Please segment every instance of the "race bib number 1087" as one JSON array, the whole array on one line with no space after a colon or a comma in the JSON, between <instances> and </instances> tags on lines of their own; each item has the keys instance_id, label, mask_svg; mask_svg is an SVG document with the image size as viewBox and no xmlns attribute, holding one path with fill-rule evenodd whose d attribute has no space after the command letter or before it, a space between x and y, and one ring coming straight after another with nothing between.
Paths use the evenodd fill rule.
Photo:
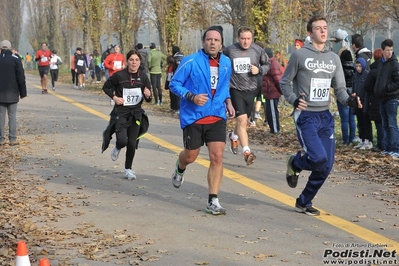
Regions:
<instances>
[{"instance_id":1,"label":"race bib number 1087","mask_svg":"<svg viewBox=\"0 0 399 266\"><path fill-rule=\"evenodd\" d=\"M331 80L332 79L312 78L311 80L310 101L329 101L330 94Z\"/></svg>"}]
</instances>

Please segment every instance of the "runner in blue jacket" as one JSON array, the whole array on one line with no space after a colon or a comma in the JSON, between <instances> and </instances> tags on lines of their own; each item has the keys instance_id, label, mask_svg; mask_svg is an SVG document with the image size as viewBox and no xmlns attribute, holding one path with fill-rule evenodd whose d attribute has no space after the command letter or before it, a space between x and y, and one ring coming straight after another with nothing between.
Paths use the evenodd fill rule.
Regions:
<instances>
[{"instance_id":1,"label":"runner in blue jacket","mask_svg":"<svg viewBox=\"0 0 399 266\"><path fill-rule=\"evenodd\" d=\"M225 214L226 210L221 206L217 195L219 191L223 174L223 154L226 138L226 122L227 118L226 113L232 118L236 115L230 99L229 87L230 77L232 72L230 59L221 53L223 41L223 28L220 26L212 26L205 31L202 39L203 45L203 49L196 53L185 57L177 69L170 83L170 90L181 98L180 105L180 124L183 131L184 150L179 155L175 169L172 175L172 183L174 187L179 188L183 182L183 176L187 165L195 161L200 151L201 146L206 144L208 148L210 163L208 174L209 193L206 211L214 215Z\"/></svg>"}]
</instances>

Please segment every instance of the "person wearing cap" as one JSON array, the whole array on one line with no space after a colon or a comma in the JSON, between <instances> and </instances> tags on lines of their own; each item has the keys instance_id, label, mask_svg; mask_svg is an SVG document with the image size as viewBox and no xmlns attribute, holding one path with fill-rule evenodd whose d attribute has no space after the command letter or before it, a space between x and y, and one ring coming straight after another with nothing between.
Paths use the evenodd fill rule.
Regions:
<instances>
[{"instance_id":1,"label":"person wearing cap","mask_svg":"<svg viewBox=\"0 0 399 266\"><path fill-rule=\"evenodd\" d=\"M232 69L230 59L221 53L223 41L223 28L219 26L212 26L205 31L202 38L202 49L196 53L184 57L174 74L169 86L171 91L180 97L180 125L183 131L184 150L179 153L172 176L172 183L175 188L179 188L184 180L184 175L187 166L195 161L202 147L205 143L208 149L210 161L207 177L209 193L206 208L206 212L214 215L225 214L227 210L219 204L218 194L221 184L223 173L223 155L226 139L225 135L227 115L232 118L236 115L230 98L229 85Z\"/></svg>"},{"instance_id":2,"label":"person wearing cap","mask_svg":"<svg viewBox=\"0 0 399 266\"><path fill-rule=\"evenodd\" d=\"M249 28L244 26L239 28L237 36L239 41L226 48L224 52L231 60L233 72L230 82L230 87L231 99L236 112L236 122L234 130L229 133L230 144L230 149L234 155L238 153L238 142L242 147L242 151L246 164L250 165L255 161L256 157L254 153L250 151L247 130L247 122L253 109L254 99L257 95L258 91L257 80L257 75L265 75L268 71L270 67L270 61L263 48L253 42L253 31Z\"/></svg>"},{"instance_id":3,"label":"person wearing cap","mask_svg":"<svg viewBox=\"0 0 399 266\"><path fill-rule=\"evenodd\" d=\"M52 90L55 91L55 82L58 80L59 68L58 66L62 64L62 62L61 58L57 55L57 51L56 50L52 50L52 52L50 62L50 72L51 78Z\"/></svg>"},{"instance_id":4,"label":"person wearing cap","mask_svg":"<svg viewBox=\"0 0 399 266\"><path fill-rule=\"evenodd\" d=\"M46 94L47 92L47 76L50 70L50 65L51 53L47 46L47 42L43 42L41 45L41 49L39 49L36 53L35 59L38 63L39 74L41 79L42 94Z\"/></svg>"},{"instance_id":5,"label":"person wearing cap","mask_svg":"<svg viewBox=\"0 0 399 266\"><path fill-rule=\"evenodd\" d=\"M108 69L108 72L110 78L115 72L116 72L121 70L125 68L125 58L123 54L121 53L119 45L115 45L113 49L114 51L107 56L104 61L104 67Z\"/></svg>"},{"instance_id":6,"label":"person wearing cap","mask_svg":"<svg viewBox=\"0 0 399 266\"><path fill-rule=\"evenodd\" d=\"M11 53L11 43L7 40L5 40L0 43L1 52L0 59L0 101L0 146L5 145L5 122L6 112L8 115L8 121L9 133L8 137L10 146L18 145L19 143L17 139L17 105L19 101L27 96L26 84L24 71L22 63L19 57Z\"/></svg>"},{"instance_id":7,"label":"person wearing cap","mask_svg":"<svg viewBox=\"0 0 399 266\"><path fill-rule=\"evenodd\" d=\"M262 90L263 95L266 100L265 107L265 115L271 133L275 134L280 132L279 113L278 106L279 100L282 94L280 87L280 81L283 74L282 68L278 61L274 58L272 50L269 48L265 48L265 51L269 58L271 63L270 68L266 75L263 75Z\"/></svg>"},{"instance_id":8,"label":"person wearing cap","mask_svg":"<svg viewBox=\"0 0 399 266\"><path fill-rule=\"evenodd\" d=\"M159 105L163 104L162 103L162 99L161 80L162 75L163 67L166 66L166 55L156 49L156 47L155 43L151 43L150 46L150 51L148 54L148 66L150 75L151 85L153 90L154 100L155 100L154 104Z\"/></svg>"},{"instance_id":9,"label":"person wearing cap","mask_svg":"<svg viewBox=\"0 0 399 266\"><path fill-rule=\"evenodd\" d=\"M302 40L298 39L295 39L294 46L295 50L297 50L303 47L304 44Z\"/></svg>"}]
</instances>

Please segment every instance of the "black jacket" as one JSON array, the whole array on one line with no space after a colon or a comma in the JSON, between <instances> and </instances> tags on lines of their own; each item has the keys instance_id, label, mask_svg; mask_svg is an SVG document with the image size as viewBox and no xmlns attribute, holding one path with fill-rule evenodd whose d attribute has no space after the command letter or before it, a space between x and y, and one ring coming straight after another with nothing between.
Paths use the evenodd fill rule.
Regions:
<instances>
[{"instance_id":1,"label":"black jacket","mask_svg":"<svg viewBox=\"0 0 399 266\"><path fill-rule=\"evenodd\" d=\"M3 50L0 55L0 103L15 103L19 102L19 99L27 96L26 84L24 71L21 60L18 56L13 55L10 50Z\"/></svg>"},{"instance_id":2,"label":"black jacket","mask_svg":"<svg viewBox=\"0 0 399 266\"><path fill-rule=\"evenodd\" d=\"M374 61L370 66L370 71L367 77L365 85L365 90L368 94L369 97L365 104L369 105L368 106L368 113L371 121L381 122L380 107L380 100L376 96L373 89L377 78L377 69L380 63L381 63L381 59Z\"/></svg>"},{"instance_id":3,"label":"black jacket","mask_svg":"<svg viewBox=\"0 0 399 266\"><path fill-rule=\"evenodd\" d=\"M106 81L103 87L103 90L112 100L113 96L123 97L123 89L136 88L141 88L142 98L136 105L127 106L115 105L110 115L110 120L108 125L103 134L102 152L104 152L108 147L113 134L118 130L117 125L123 128L127 128L134 123L139 123L140 125L139 134L136 139L139 140L147 131L149 126L148 118L141 106L144 99L148 102L150 102L152 98L145 98L144 94L144 90L146 87L151 91L151 86L148 77L145 73L139 71L138 73L129 73L127 68L115 73ZM137 150L138 142L137 142L136 147ZM118 119L121 122L117 123Z\"/></svg>"},{"instance_id":4,"label":"black jacket","mask_svg":"<svg viewBox=\"0 0 399 266\"><path fill-rule=\"evenodd\" d=\"M344 75L345 77L346 87L352 89L353 85L353 79L355 71L355 67L353 61L343 61L342 64ZM348 91L349 94L351 94L351 91Z\"/></svg>"},{"instance_id":5,"label":"black jacket","mask_svg":"<svg viewBox=\"0 0 399 266\"><path fill-rule=\"evenodd\" d=\"M377 97L382 101L393 99L399 99L399 64L397 60L396 55L393 53L390 59L386 61L381 63L378 67L377 72L377 77L376 82L374 88L374 92Z\"/></svg>"}]
</instances>

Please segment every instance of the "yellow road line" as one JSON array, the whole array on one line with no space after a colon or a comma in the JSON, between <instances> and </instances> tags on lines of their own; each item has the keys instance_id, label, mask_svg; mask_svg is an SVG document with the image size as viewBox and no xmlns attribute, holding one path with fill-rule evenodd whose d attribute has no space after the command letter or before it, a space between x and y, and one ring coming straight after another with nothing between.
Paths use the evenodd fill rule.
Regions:
<instances>
[{"instance_id":1,"label":"yellow road line","mask_svg":"<svg viewBox=\"0 0 399 266\"><path fill-rule=\"evenodd\" d=\"M389 246L385 249L392 251L394 250L399 251L399 242L393 240L360 226L320 209L321 215L319 216L313 216L316 218L335 227L347 232L372 244L386 244ZM260 193L277 201L285 204L289 206L295 206L295 199L279 191L269 187L228 169L224 168L224 176L239 183ZM88 112L103 119L108 120L110 117L99 112L62 95L49 91L49 93ZM145 138L159 145L176 153L179 153L182 149L147 132ZM209 167L209 160L200 157L199 156L195 162L207 168ZM42 88L38 86L32 85L40 89Z\"/></svg>"}]
</instances>

